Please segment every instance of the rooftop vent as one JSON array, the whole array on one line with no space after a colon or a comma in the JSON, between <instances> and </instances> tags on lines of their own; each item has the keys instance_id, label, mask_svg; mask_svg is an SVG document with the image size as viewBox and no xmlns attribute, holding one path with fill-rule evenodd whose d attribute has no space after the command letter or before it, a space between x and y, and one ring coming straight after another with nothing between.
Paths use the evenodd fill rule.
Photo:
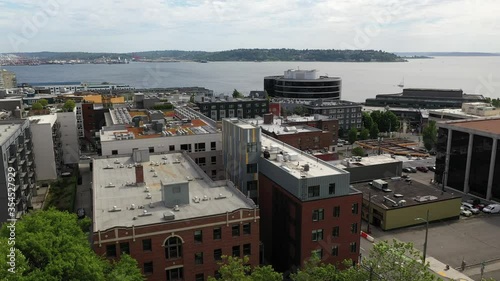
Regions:
<instances>
[{"instance_id":1,"label":"rooftop vent","mask_svg":"<svg viewBox=\"0 0 500 281\"><path fill-rule=\"evenodd\" d=\"M177 212L181 210L180 209L178 205L175 205L173 209L176 213Z\"/></svg>"},{"instance_id":2,"label":"rooftop vent","mask_svg":"<svg viewBox=\"0 0 500 281\"><path fill-rule=\"evenodd\" d=\"M153 175L153 177L158 177L158 173L157 175L156 171Z\"/></svg>"},{"instance_id":3,"label":"rooftop vent","mask_svg":"<svg viewBox=\"0 0 500 281\"><path fill-rule=\"evenodd\" d=\"M200 203L200 198L196 196L193 198L193 202L196 203Z\"/></svg>"},{"instance_id":4,"label":"rooftop vent","mask_svg":"<svg viewBox=\"0 0 500 281\"><path fill-rule=\"evenodd\" d=\"M149 213L146 209L144 209L142 214L139 216L150 216L153 214Z\"/></svg>"},{"instance_id":5,"label":"rooftop vent","mask_svg":"<svg viewBox=\"0 0 500 281\"><path fill-rule=\"evenodd\" d=\"M144 192L149 192L149 187L146 186L144 190Z\"/></svg>"},{"instance_id":6,"label":"rooftop vent","mask_svg":"<svg viewBox=\"0 0 500 281\"><path fill-rule=\"evenodd\" d=\"M108 164L105 168L104 166L104 169L113 169L113 167L112 166Z\"/></svg>"},{"instance_id":7,"label":"rooftop vent","mask_svg":"<svg viewBox=\"0 0 500 281\"><path fill-rule=\"evenodd\" d=\"M150 208L154 208L155 207L153 202L150 202L149 205Z\"/></svg>"},{"instance_id":8,"label":"rooftop vent","mask_svg":"<svg viewBox=\"0 0 500 281\"><path fill-rule=\"evenodd\" d=\"M135 204L131 204L130 209L130 210L134 210L136 208Z\"/></svg>"},{"instance_id":9,"label":"rooftop vent","mask_svg":"<svg viewBox=\"0 0 500 281\"><path fill-rule=\"evenodd\" d=\"M110 182L109 184L104 187L107 188L112 188L116 186L114 184Z\"/></svg>"},{"instance_id":10,"label":"rooftop vent","mask_svg":"<svg viewBox=\"0 0 500 281\"><path fill-rule=\"evenodd\" d=\"M151 199L152 197L151 193L147 193L146 198L147 199Z\"/></svg>"},{"instance_id":11,"label":"rooftop vent","mask_svg":"<svg viewBox=\"0 0 500 281\"><path fill-rule=\"evenodd\" d=\"M120 164L120 161L119 160L115 160L114 163L115 164Z\"/></svg>"},{"instance_id":12,"label":"rooftop vent","mask_svg":"<svg viewBox=\"0 0 500 281\"><path fill-rule=\"evenodd\" d=\"M163 219L166 220L174 220L175 218L175 214L173 212L169 211L170 212L163 213Z\"/></svg>"},{"instance_id":13,"label":"rooftop vent","mask_svg":"<svg viewBox=\"0 0 500 281\"><path fill-rule=\"evenodd\" d=\"M404 196L401 194L394 194L394 197L397 198L401 198Z\"/></svg>"},{"instance_id":14,"label":"rooftop vent","mask_svg":"<svg viewBox=\"0 0 500 281\"><path fill-rule=\"evenodd\" d=\"M209 199L207 195L204 195L202 200L204 201L208 201Z\"/></svg>"},{"instance_id":15,"label":"rooftop vent","mask_svg":"<svg viewBox=\"0 0 500 281\"><path fill-rule=\"evenodd\" d=\"M109 212L117 212L121 211L121 208L116 207L118 206L113 206L112 209L109 210Z\"/></svg>"},{"instance_id":16,"label":"rooftop vent","mask_svg":"<svg viewBox=\"0 0 500 281\"><path fill-rule=\"evenodd\" d=\"M190 176L186 176L187 181L191 181L194 179Z\"/></svg>"},{"instance_id":17,"label":"rooftop vent","mask_svg":"<svg viewBox=\"0 0 500 281\"><path fill-rule=\"evenodd\" d=\"M221 193L222 194L220 194L216 197L214 198L217 200L221 199L225 199L227 197L225 196Z\"/></svg>"}]
</instances>

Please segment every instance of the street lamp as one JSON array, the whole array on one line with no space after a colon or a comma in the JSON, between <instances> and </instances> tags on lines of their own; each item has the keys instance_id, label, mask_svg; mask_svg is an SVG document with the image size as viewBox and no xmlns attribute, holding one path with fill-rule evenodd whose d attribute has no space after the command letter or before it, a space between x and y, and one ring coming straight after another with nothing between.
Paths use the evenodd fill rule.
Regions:
<instances>
[{"instance_id":1,"label":"street lamp","mask_svg":"<svg viewBox=\"0 0 500 281\"><path fill-rule=\"evenodd\" d=\"M427 246L428 238L428 234L429 216L429 210L427 210L427 212L426 219L420 218L415 218L416 222L418 220L424 221L426 224L426 228L425 237L423 253L423 264L425 265L426 256Z\"/></svg>"},{"instance_id":2,"label":"street lamp","mask_svg":"<svg viewBox=\"0 0 500 281\"><path fill-rule=\"evenodd\" d=\"M368 214L368 218L367 233L370 234L371 232L370 225L373 215L372 216L371 206L371 202L372 198L376 197L378 195L371 195L371 190L369 193L369 197Z\"/></svg>"}]
</instances>

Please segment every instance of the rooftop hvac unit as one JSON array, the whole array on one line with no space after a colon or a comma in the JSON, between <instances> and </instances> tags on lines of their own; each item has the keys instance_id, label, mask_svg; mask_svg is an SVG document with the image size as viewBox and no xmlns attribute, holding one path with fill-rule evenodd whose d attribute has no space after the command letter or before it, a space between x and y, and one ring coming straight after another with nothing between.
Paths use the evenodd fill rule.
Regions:
<instances>
[{"instance_id":1,"label":"rooftop hvac unit","mask_svg":"<svg viewBox=\"0 0 500 281\"><path fill-rule=\"evenodd\" d=\"M134 210L136 208L135 204L131 204L130 209L130 210Z\"/></svg>"},{"instance_id":2,"label":"rooftop hvac unit","mask_svg":"<svg viewBox=\"0 0 500 281\"><path fill-rule=\"evenodd\" d=\"M152 197L151 193L147 193L146 198L147 199L151 199Z\"/></svg>"},{"instance_id":3,"label":"rooftop hvac unit","mask_svg":"<svg viewBox=\"0 0 500 281\"><path fill-rule=\"evenodd\" d=\"M284 158L285 157L281 154L277 154L276 159L277 162L283 162Z\"/></svg>"},{"instance_id":4,"label":"rooftop hvac unit","mask_svg":"<svg viewBox=\"0 0 500 281\"><path fill-rule=\"evenodd\" d=\"M311 169L310 168L309 164L305 164L303 167L303 171L306 172L307 172Z\"/></svg>"},{"instance_id":5,"label":"rooftop hvac unit","mask_svg":"<svg viewBox=\"0 0 500 281\"><path fill-rule=\"evenodd\" d=\"M170 212L163 213L163 219L166 220L173 220L175 219L175 215L174 213L169 211Z\"/></svg>"},{"instance_id":6,"label":"rooftop hvac unit","mask_svg":"<svg viewBox=\"0 0 500 281\"><path fill-rule=\"evenodd\" d=\"M175 205L173 209L176 213L177 212L181 210L180 209L178 205Z\"/></svg>"},{"instance_id":7,"label":"rooftop hvac unit","mask_svg":"<svg viewBox=\"0 0 500 281\"><path fill-rule=\"evenodd\" d=\"M144 192L149 192L149 187L146 186Z\"/></svg>"},{"instance_id":8,"label":"rooftop hvac unit","mask_svg":"<svg viewBox=\"0 0 500 281\"><path fill-rule=\"evenodd\" d=\"M193 198L193 202L196 203L200 203L200 198L196 196Z\"/></svg>"},{"instance_id":9,"label":"rooftop hvac unit","mask_svg":"<svg viewBox=\"0 0 500 281\"><path fill-rule=\"evenodd\" d=\"M209 199L207 195L204 195L202 200L204 201L208 201Z\"/></svg>"}]
</instances>

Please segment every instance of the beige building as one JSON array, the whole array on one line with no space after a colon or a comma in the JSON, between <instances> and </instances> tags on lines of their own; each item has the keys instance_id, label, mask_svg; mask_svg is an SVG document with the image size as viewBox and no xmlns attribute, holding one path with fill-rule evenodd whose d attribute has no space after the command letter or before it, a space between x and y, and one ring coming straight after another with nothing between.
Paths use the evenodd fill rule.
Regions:
<instances>
[{"instance_id":1,"label":"beige building","mask_svg":"<svg viewBox=\"0 0 500 281\"><path fill-rule=\"evenodd\" d=\"M8 89L17 88L17 81L15 73L13 72L8 71L4 69L1 69L0 72L0 88Z\"/></svg>"}]
</instances>

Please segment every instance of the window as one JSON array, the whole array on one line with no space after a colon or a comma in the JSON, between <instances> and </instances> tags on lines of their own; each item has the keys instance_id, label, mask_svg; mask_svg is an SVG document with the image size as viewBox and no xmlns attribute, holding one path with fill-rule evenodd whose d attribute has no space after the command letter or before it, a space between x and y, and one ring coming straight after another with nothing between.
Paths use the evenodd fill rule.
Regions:
<instances>
[{"instance_id":1,"label":"window","mask_svg":"<svg viewBox=\"0 0 500 281\"><path fill-rule=\"evenodd\" d=\"M320 186L312 186L308 187L308 197L318 197L320 194Z\"/></svg>"},{"instance_id":2,"label":"window","mask_svg":"<svg viewBox=\"0 0 500 281\"><path fill-rule=\"evenodd\" d=\"M143 264L143 270L144 274L149 275L147 274L152 274L153 272L153 262L147 262Z\"/></svg>"},{"instance_id":3,"label":"window","mask_svg":"<svg viewBox=\"0 0 500 281\"><path fill-rule=\"evenodd\" d=\"M198 273L200 274L196 274L195 277L195 281L205 281L204 276L204 274L202 273Z\"/></svg>"},{"instance_id":4,"label":"window","mask_svg":"<svg viewBox=\"0 0 500 281\"><path fill-rule=\"evenodd\" d=\"M205 143L195 143L195 152L204 152L205 150Z\"/></svg>"},{"instance_id":5,"label":"window","mask_svg":"<svg viewBox=\"0 0 500 281\"><path fill-rule=\"evenodd\" d=\"M221 238L222 234L220 226L219 228L214 228L213 231L213 239L216 240L221 239L222 237Z\"/></svg>"},{"instance_id":6,"label":"window","mask_svg":"<svg viewBox=\"0 0 500 281\"><path fill-rule=\"evenodd\" d=\"M183 257L182 256L182 241L177 237L172 237L168 239L167 239L164 246L165 248L165 255L166 259L170 259Z\"/></svg>"},{"instance_id":7,"label":"window","mask_svg":"<svg viewBox=\"0 0 500 281\"><path fill-rule=\"evenodd\" d=\"M335 206L333 210L333 216L336 217L340 217L340 206Z\"/></svg>"},{"instance_id":8,"label":"window","mask_svg":"<svg viewBox=\"0 0 500 281\"><path fill-rule=\"evenodd\" d=\"M142 239L143 251L152 251L152 243L151 239L144 239L143 241Z\"/></svg>"},{"instance_id":9,"label":"window","mask_svg":"<svg viewBox=\"0 0 500 281\"><path fill-rule=\"evenodd\" d=\"M217 269L214 273L214 278L218 280L219 279L221 278L221 275L219 271Z\"/></svg>"},{"instance_id":10,"label":"window","mask_svg":"<svg viewBox=\"0 0 500 281\"><path fill-rule=\"evenodd\" d=\"M358 203L354 203L353 205L352 203L352 213L354 214L358 214Z\"/></svg>"},{"instance_id":11,"label":"window","mask_svg":"<svg viewBox=\"0 0 500 281\"><path fill-rule=\"evenodd\" d=\"M181 281L183 278L183 267L181 267L179 268L171 269L166 271L167 281Z\"/></svg>"},{"instance_id":12,"label":"window","mask_svg":"<svg viewBox=\"0 0 500 281\"><path fill-rule=\"evenodd\" d=\"M112 150L112 155L117 155L118 154L118 150Z\"/></svg>"},{"instance_id":13,"label":"window","mask_svg":"<svg viewBox=\"0 0 500 281\"><path fill-rule=\"evenodd\" d=\"M206 159L205 157L201 157L199 158L195 158L195 162L198 166L202 167L200 166L206 166Z\"/></svg>"},{"instance_id":14,"label":"window","mask_svg":"<svg viewBox=\"0 0 500 281\"><path fill-rule=\"evenodd\" d=\"M215 156L211 156L211 164L214 165L217 163L217 157Z\"/></svg>"},{"instance_id":15,"label":"window","mask_svg":"<svg viewBox=\"0 0 500 281\"><path fill-rule=\"evenodd\" d=\"M155 149L154 151L154 147L149 147L149 151L150 153L154 153Z\"/></svg>"},{"instance_id":16,"label":"window","mask_svg":"<svg viewBox=\"0 0 500 281\"><path fill-rule=\"evenodd\" d=\"M215 261L219 261L222 260L222 249L215 249L214 252L214 259Z\"/></svg>"},{"instance_id":17,"label":"window","mask_svg":"<svg viewBox=\"0 0 500 281\"><path fill-rule=\"evenodd\" d=\"M248 181L247 184L247 190L250 191L256 191L257 189L258 181L254 180L255 181Z\"/></svg>"},{"instance_id":18,"label":"window","mask_svg":"<svg viewBox=\"0 0 500 281\"><path fill-rule=\"evenodd\" d=\"M232 255L235 257L240 257L240 247L238 244L237 246L233 246L232 249Z\"/></svg>"},{"instance_id":19,"label":"window","mask_svg":"<svg viewBox=\"0 0 500 281\"><path fill-rule=\"evenodd\" d=\"M180 149L188 152L191 152L191 144L181 144Z\"/></svg>"},{"instance_id":20,"label":"window","mask_svg":"<svg viewBox=\"0 0 500 281\"><path fill-rule=\"evenodd\" d=\"M332 237L339 237L339 232L340 234L339 227L340 226L334 226L332 230Z\"/></svg>"},{"instance_id":21,"label":"window","mask_svg":"<svg viewBox=\"0 0 500 281\"><path fill-rule=\"evenodd\" d=\"M130 254L129 244L128 242L124 242L119 244L120 246L120 253L123 254Z\"/></svg>"},{"instance_id":22,"label":"window","mask_svg":"<svg viewBox=\"0 0 500 281\"><path fill-rule=\"evenodd\" d=\"M174 151L175 149L175 145L169 145L169 151Z\"/></svg>"},{"instance_id":23,"label":"window","mask_svg":"<svg viewBox=\"0 0 500 281\"><path fill-rule=\"evenodd\" d=\"M338 246L333 246L332 249L331 255L336 257L337 256L338 256L339 251Z\"/></svg>"},{"instance_id":24,"label":"window","mask_svg":"<svg viewBox=\"0 0 500 281\"><path fill-rule=\"evenodd\" d=\"M247 224L243 224L243 234L251 234L251 224L249 223L245 223Z\"/></svg>"},{"instance_id":25,"label":"window","mask_svg":"<svg viewBox=\"0 0 500 281\"><path fill-rule=\"evenodd\" d=\"M232 228L232 235L233 237L240 236L240 228L238 223L237 225L233 225Z\"/></svg>"},{"instance_id":26,"label":"window","mask_svg":"<svg viewBox=\"0 0 500 281\"><path fill-rule=\"evenodd\" d=\"M329 186L329 194L331 195L335 194L336 190L336 184L334 183L330 183Z\"/></svg>"},{"instance_id":27,"label":"window","mask_svg":"<svg viewBox=\"0 0 500 281\"><path fill-rule=\"evenodd\" d=\"M216 149L216 142L211 142L211 151L217 150Z\"/></svg>"},{"instance_id":28,"label":"window","mask_svg":"<svg viewBox=\"0 0 500 281\"><path fill-rule=\"evenodd\" d=\"M351 231L353 234L357 233L358 226L357 228L357 223L353 223L352 225L351 223Z\"/></svg>"},{"instance_id":29,"label":"window","mask_svg":"<svg viewBox=\"0 0 500 281\"><path fill-rule=\"evenodd\" d=\"M255 142L251 142L253 143L247 143L247 152L257 152L257 143Z\"/></svg>"},{"instance_id":30,"label":"window","mask_svg":"<svg viewBox=\"0 0 500 281\"><path fill-rule=\"evenodd\" d=\"M312 217L313 221L317 221L325 219L324 218L324 209L316 209L318 210L313 210L313 215Z\"/></svg>"},{"instance_id":31,"label":"window","mask_svg":"<svg viewBox=\"0 0 500 281\"><path fill-rule=\"evenodd\" d=\"M357 246L356 242L351 242L350 245L350 252L352 253L356 253L357 251Z\"/></svg>"},{"instance_id":32,"label":"window","mask_svg":"<svg viewBox=\"0 0 500 281\"><path fill-rule=\"evenodd\" d=\"M313 230L312 233L312 241L319 241L323 240L323 230L321 229L317 230Z\"/></svg>"},{"instance_id":33,"label":"window","mask_svg":"<svg viewBox=\"0 0 500 281\"><path fill-rule=\"evenodd\" d=\"M114 244L110 244L112 245L107 245L106 248L106 256L109 257L116 257L116 245Z\"/></svg>"},{"instance_id":34,"label":"window","mask_svg":"<svg viewBox=\"0 0 500 281\"><path fill-rule=\"evenodd\" d=\"M199 253L195 253L195 264L203 264L203 252L197 252Z\"/></svg>"},{"instance_id":35,"label":"window","mask_svg":"<svg viewBox=\"0 0 500 281\"><path fill-rule=\"evenodd\" d=\"M315 256L319 258L320 259L322 259L323 252L322 249L320 249L312 251L312 256Z\"/></svg>"},{"instance_id":36,"label":"window","mask_svg":"<svg viewBox=\"0 0 500 281\"><path fill-rule=\"evenodd\" d=\"M256 163L254 164L247 164L247 173L257 173L257 165Z\"/></svg>"},{"instance_id":37,"label":"window","mask_svg":"<svg viewBox=\"0 0 500 281\"><path fill-rule=\"evenodd\" d=\"M203 239L202 238L202 230L198 230L194 231L194 239L195 243L202 243Z\"/></svg>"},{"instance_id":38,"label":"window","mask_svg":"<svg viewBox=\"0 0 500 281\"><path fill-rule=\"evenodd\" d=\"M244 244L243 247L243 255L246 256L250 256L251 254L251 244Z\"/></svg>"}]
</instances>

